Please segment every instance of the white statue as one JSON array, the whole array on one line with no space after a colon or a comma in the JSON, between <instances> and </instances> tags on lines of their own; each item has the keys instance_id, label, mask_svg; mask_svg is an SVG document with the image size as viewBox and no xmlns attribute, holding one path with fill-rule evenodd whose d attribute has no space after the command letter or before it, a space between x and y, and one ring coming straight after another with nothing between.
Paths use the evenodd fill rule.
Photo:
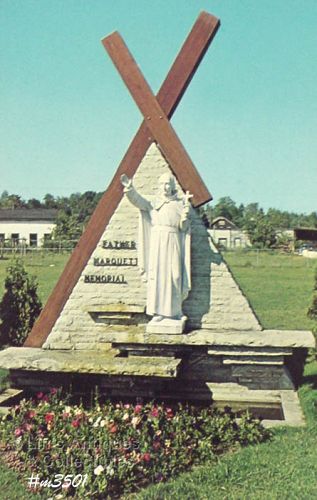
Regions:
<instances>
[{"instance_id":1,"label":"white statue","mask_svg":"<svg viewBox=\"0 0 317 500\"><path fill-rule=\"evenodd\" d=\"M153 316L151 323L157 323L167 319L182 320L182 302L187 296L191 286L190 275L190 220L189 216L190 206L189 200L192 196L188 191L182 199L177 196L175 179L172 174L162 174L158 181L160 197L153 202L142 197L134 188L131 180L125 174L121 176L121 182L124 187L124 191L130 202L140 209L139 240L138 242L139 266L147 284L147 302L146 313Z\"/></svg>"}]
</instances>

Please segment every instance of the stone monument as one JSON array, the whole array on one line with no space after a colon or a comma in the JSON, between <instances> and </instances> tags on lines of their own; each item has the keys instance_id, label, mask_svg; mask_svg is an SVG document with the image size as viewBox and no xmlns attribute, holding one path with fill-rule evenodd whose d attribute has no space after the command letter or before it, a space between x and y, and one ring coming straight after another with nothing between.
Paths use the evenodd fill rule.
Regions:
<instances>
[{"instance_id":1,"label":"stone monument","mask_svg":"<svg viewBox=\"0 0 317 500\"><path fill-rule=\"evenodd\" d=\"M307 348L315 345L311 332L297 331L264 330L213 242L196 209L211 200L211 196L169 121L219 26L219 20L203 11L199 16L156 97L152 92L119 34L114 32L102 42L145 118L121 163L109 187L103 196L48 301L22 348L10 348L0 353L0 366L10 369L11 380L18 389L42 390L51 386L72 384L73 390L83 393L96 385L111 398L188 400L206 404L229 405L238 409L249 407L254 413L278 422L299 425L303 421L295 390L293 373L296 358L303 357Z\"/></svg>"}]
</instances>

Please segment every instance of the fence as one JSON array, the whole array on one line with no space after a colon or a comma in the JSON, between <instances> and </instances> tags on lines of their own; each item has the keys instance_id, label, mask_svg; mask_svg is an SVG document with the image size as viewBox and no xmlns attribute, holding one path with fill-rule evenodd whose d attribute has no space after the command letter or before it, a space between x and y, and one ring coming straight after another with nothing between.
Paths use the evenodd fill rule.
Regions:
<instances>
[{"instance_id":1,"label":"fence","mask_svg":"<svg viewBox=\"0 0 317 500\"><path fill-rule=\"evenodd\" d=\"M68 253L72 251L78 242L78 240L50 240L44 241L42 246L31 246L26 243L26 239L4 239L0 240L0 259L4 259L6 256L11 257L9 256L23 257L27 255L54 254Z\"/></svg>"}]
</instances>

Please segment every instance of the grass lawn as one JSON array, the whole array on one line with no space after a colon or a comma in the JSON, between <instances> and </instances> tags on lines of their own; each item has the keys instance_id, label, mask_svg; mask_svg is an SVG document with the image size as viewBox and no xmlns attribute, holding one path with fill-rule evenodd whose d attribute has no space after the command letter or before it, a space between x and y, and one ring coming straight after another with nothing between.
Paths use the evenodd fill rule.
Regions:
<instances>
[{"instance_id":1,"label":"grass lawn","mask_svg":"<svg viewBox=\"0 0 317 500\"><path fill-rule=\"evenodd\" d=\"M43 304L44 304L57 281L57 280L65 266L66 263L69 257L69 254L39 253L39 255L28 255L22 259L24 263L26 271L31 275L35 275L38 280L38 293ZM4 291L4 282L6 274L6 270L12 263L12 258L8 258L4 259L0 259L0 298Z\"/></svg>"},{"instance_id":2,"label":"grass lawn","mask_svg":"<svg viewBox=\"0 0 317 500\"><path fill-rule=\"evenodd\" d=\"M313 322L307 318L307 310L311 301L314 282L314 272L317 267L317 260L304 258L300 256L267 252L225 252L224 257L237 281L248 298L260 321L265 328L286 329L309 329L313 328Z\"/></svg>"},{"instance_id":3,"label":"grass lawn","mask_svg":"<svg viewBox=\"0 0 317 500\"><path fill-rule=\"evenodd\" d=\"M246 448L234 453L222 457L214 463L199 467L194 470L166 483L150 487L134 496L134 498L150 500L173 498L178 499L211 499L216 500L273 499L317 499L317 361L306 366L304 382L300 390L300 396L307 420L307 427L298 429L282 428L274 431L274 437L272 442ZM316 262L296 256L249 252L241 252L225 252L225 258L241 287L247 296L265 328L298 329L310 329L313 323L306 318L306 312L311 300ZM28 259L26 268L30 272L38 276L41 299L46 300L49 292L53 287L67 259L65 255L45 256L37 261ZM14 473L0 464L0 491L5 492L4 499L31 499L30 493L23 489ZM4 272L7 262L0 262L0 287L4 277Z\"/></svg>"}]
</instances>

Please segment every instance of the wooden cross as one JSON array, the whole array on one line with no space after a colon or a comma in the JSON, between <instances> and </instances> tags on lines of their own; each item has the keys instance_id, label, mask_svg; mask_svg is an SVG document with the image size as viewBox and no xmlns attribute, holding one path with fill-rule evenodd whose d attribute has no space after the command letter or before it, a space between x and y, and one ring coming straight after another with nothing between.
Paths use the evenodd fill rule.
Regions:
<instances>
[{"instance_id":1,"label":"wooden cross","mask_svg":"<svg viewBox=\"0 0 317 500\"><path fill-rule=\"evenodd\" d=\"M119 33L115 32L101 41L118 70L122 78L144 117L147 127L150 131L184 190L190 189L193 193L193 205L198 206L211 200L212 198L195 167L174 130L160 104L153 94L150 88L124 42Z\"/></svg>"},{"instance_id":2,"label":"wooden cross","mask_svg":"<svg viewBox=\"0 0 317 500\"><path fill-rule=\"evenodd\" d=\"M145 118L122 160L112 181L108 187L91 217L86 229L73 252L61 276L27 339L24 345L30 347L41 347L51 331L78 280L97 245L111 217L121 200L123 194L119 176L125 173L132 178L152 141L157 142L184 190L190 190L194 196L194 206L199 206L212 198L179 140L169 121L182 97L220 25L220 20L203 11L199 16L181 49L159 91L155 98L124 44L119 34L115 33L105 38L102 42L107 49L113 59ZM122 66L124 60L129 61L133 76L131 83ZM138 82L141 86L142 92L138 92L134 82Z\"/></svg>"}]
</instances>

